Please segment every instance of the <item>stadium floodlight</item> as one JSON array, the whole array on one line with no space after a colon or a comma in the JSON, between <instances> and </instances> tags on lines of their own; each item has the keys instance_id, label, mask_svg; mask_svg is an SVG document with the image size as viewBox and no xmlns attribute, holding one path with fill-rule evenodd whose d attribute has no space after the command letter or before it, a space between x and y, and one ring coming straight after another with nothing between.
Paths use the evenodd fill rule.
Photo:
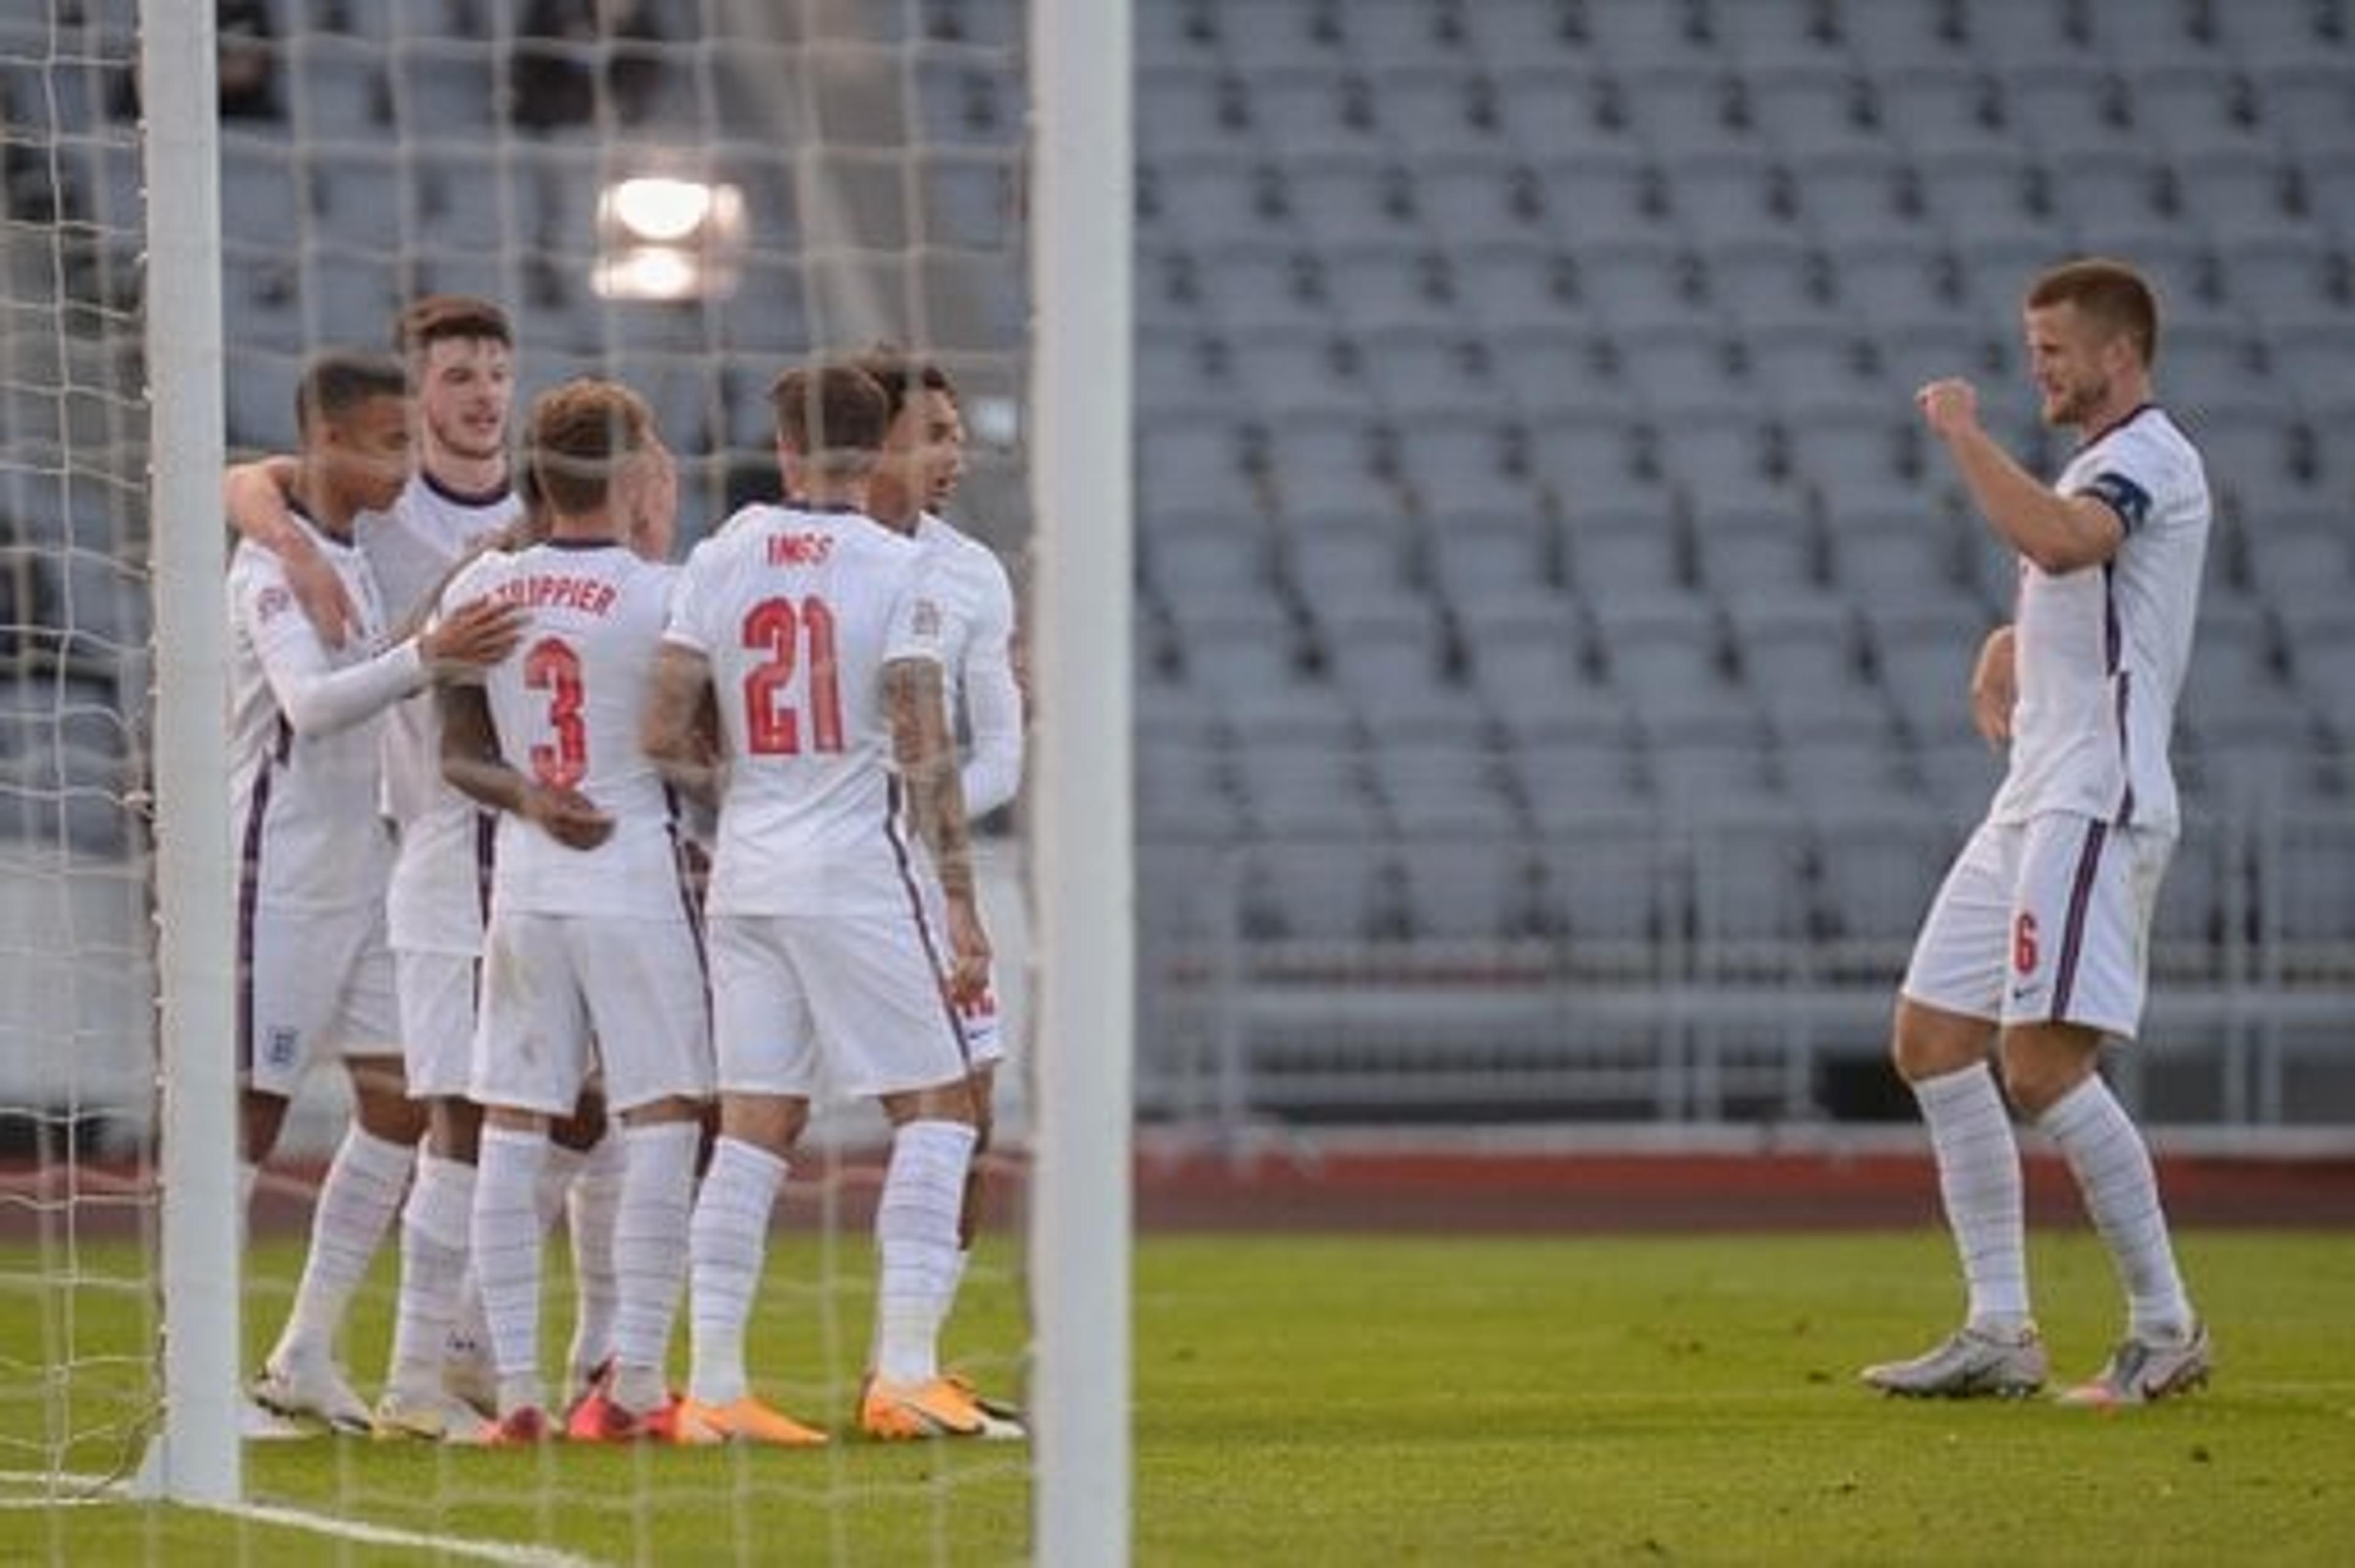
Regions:
<instances>
[{"instance_id":1,"label":"stadium floodlight","mask_svg":"<svg viewBox=\"0 0 2355 1568\"><path fill-rule=\"evenodd\" d=\"M600 193L598 204L599 252L591 281L596 293L603 298L666 301L727 297L736 287L738 264L746 244L743 197L738 186L664 174L635 174L609 182Z\"/></svg>"}]
</instances>

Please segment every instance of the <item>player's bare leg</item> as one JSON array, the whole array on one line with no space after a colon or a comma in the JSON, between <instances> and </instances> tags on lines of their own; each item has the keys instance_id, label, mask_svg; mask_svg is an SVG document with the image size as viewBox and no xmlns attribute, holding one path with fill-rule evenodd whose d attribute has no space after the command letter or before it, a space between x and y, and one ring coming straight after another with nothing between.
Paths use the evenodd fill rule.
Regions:
<instances>
[{"instance_id":1,"label":"player's bare leg","mask_svg":"<svg viewBox=\"0 0 2355 1568\"><path fill-rule=\"evenodd\" d=\"M2173 1254L2153 1165L2142 1136L2095 1070L2102 1036L2076 1024L2015 1025L2003 1032L2002 1054L2006 1081L2014 1101L2059 1147L2081 1190L2090 1217L2110 1254L2129 1303L2126 1333L2100 1373L2063 1395L2063 1402L2096 1405L2144 1403L2200 1386L2209 1376L2211 1354L2207 1333L2192 1309Z\"/></svg>"},{"instance_id":2,"label":"player's bare leg","mask_svg":"<svg viewBox=\"0 0 2355 1568\"><path fill-rule=\"evenodd\" d=\"M1892 1055L1922 1109L1938 1169L1942 1200L1969 1292L1964 1328L1920 1357L1864 1368L1862 1381L1891 1393L1915 1396L2024 1395L2042 1386L2048 1365L2030 1312L2025 1261L2025 1230L2021 1167L2009 1117L1987 1059L1997 1036L1993 1023L1900 997L1894 1020Z\"/></svg>"},{"instance_id":3,"label":"player's bare leg","mask_svg":"<svg viewBox=\"0 0 2355 1568\"><path fill-rule=\"evenodd\" d=\"M794 1096L729 1093L720 1096L719 1130L690 1222L690 1375L688 1395L677 1417L675 1436L682 1443L748 1442L786 1446L814 1445L826 1441L825 1434L770 1407L751 1393L745 1360L745 1327L764 1270L768 1228L775 1197L788 1171L790 1156L808 1120L808 1102Z\"/></svg>"},{"instance_id":4,"label":"player's bare leg","mask_svg":"<svg viewBox=\"0 0 2355 1568\"><path fill-rule=\"evenodd\" d=\"M367 1274L401 1202L424 1125L424 1110L406 1098L400 1058L378 1055L347 1060L354 1101L353 1120L327 1170L314 1209L309 1252L286 1325L254 1386L258 1400L282 1414L315 1417L339 1431L370 1431L373 1419L336 1361L333 1346L351 1295Z\"/></svg>"}]
</instances>

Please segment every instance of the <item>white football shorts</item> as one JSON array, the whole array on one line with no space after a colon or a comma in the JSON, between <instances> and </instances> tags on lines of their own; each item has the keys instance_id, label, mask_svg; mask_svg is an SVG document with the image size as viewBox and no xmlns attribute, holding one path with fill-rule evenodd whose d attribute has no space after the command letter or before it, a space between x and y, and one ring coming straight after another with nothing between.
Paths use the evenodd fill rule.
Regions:
<instances>
[{"instance_id":1,"label":"white football shorts","mask_svg":"<svg viewBox=\"0 0 2355 1568\"><path fill-rule=\"evenodd\" d=\"M709 926L715 1043L721 1092L815 1097L821 1087L846 1095L871 1097L955 1083L972 1068L960 1021L942 986L933 955L916 921L906 915L714 915Z\"/></svg>"},{"instance_id":2,"label":"white football shorts","mask_svg":"<svg viewBox=\"0 0 2355 1568\"><path fill-rule=\"evenodd\" d=\"M474 955L396 949L394 955L408 1096L413 1099L460 1098L469 1095L476 1015L479 962Z\"/></svg>"},{"instance_id":3,"label":"white football shorts","mask_svg":"<svg viewBox=\"0 0 2355 1568\"><path fill-rule=\"evenodd\" d=\"M674 920L495 912L486 938L480 1005L470 1076L471 1097L479 1103L560 1117L571 1114L591 1069L602 1064L606 1100L616 1113L669 1097L709 1098L713 1081L704 973L695 933L684 917Z\"/></svg>"},{"instance_id":4,"label":"white football shorts","mask_svg":"<svg viewBox=\"0 0 2355 1568\"><path fill-rule=\"evenodd\" d=\"M1944 1010L2001 1023L2067 1022L2129 1040L2136 1035L2146 997L2148 937L2159 887L2175 844L2172 836L2066 814L2047 814L2022 824L1982 823L1958 855L1934 901L1916 944L1901 991L1906 997Z\"/></svg>"},{"instance_id":5,"label":"white football shorts","mask_svg":"<svg viewBox=\"0 0 2355 1568\"><path fill-rule=\"evenodd\" d=\"M400 1029L393 964L380 901L345 910L254 909L240 924L240 1060L241 1083L261 1093L291 1099L313 1061L328 1051L340 1058L399 1056Z\"/></svg>"}]
</instances>

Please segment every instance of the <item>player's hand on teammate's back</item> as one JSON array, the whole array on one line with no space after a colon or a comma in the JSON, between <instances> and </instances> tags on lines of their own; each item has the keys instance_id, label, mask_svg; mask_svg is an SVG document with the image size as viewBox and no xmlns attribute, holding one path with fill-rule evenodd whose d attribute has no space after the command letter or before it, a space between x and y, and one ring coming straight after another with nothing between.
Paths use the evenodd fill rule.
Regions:
<instances>
[{"instance_id":1,"label":"player's hand on teammate's back","mask_svg":"<svg viewBox=\"0 0 2355 1568\"><path fill-rule=\"evenodd\" d=\"M2018 699L2013 629L2008 625L1996 628L1985 640L1972 676L1969 695L1974 726L1991 746L2002 747L2010 741L2012 713Z\"/></svg>"},{"instance_id":2,"label":"player's hand on teammate's back","mask_svg":"<svg viewBox=\"0 0 2355 1568\"><path fill-rule=\"evenodd\" d=\"M535 784L527 790L523 801L523 816L568 848L583 850L592 848L602 843L613 831L613 820L585 795L568 786Z\"/></svg>"},{"instance_id":3,"label":"player's hand on teammate's back","mask_svg":"<svg viewBox=\"0 0 2355 1568\"><path fill-rule=\"evenodd\" d=\"M1916 394L1917 403L1929 428L1938 435L1946 436L1977 426L1977 395L1972 383L1961 378L1945 378L1926 383Z\"/></svg>"},{"instance_id":4,"label":"player's hand on teammate's back","mask_svg":"<svg viewBox=\"0 0 2355 1568\"><path fill-rule=\"evenodd\" d=\"M324 554L306 544L304 548L282 550L279 557L288 583L301 610L327 648L341 648L354 630L357 613L338 571Z\"/></svg>"},{"instance_id":5,"label":"player's hand on teammate's back","mask_svg":"<svg viewBox=\"0 0 2355 1568\"><path fill-rule=\"evenodd\" d=\"M952 1001L961 1007L980 998L987 991L992 955L989 942L977 908L970 896L951 895L944 901L950 946L950 966L945 984Z\"/></svg>"},{"instance_id":6,"label":"player's hand on teammate's back","mask_svg":"<svg viewBox=\"0 0 2355 1568\"><path fill-rule=\"evenodd\" d=\"M505 659L519 641L529 613L520 606L484 599L464 605L421 634L420 650L428 667L438 679L470 673Z\"/></svg>"}]
</instances>

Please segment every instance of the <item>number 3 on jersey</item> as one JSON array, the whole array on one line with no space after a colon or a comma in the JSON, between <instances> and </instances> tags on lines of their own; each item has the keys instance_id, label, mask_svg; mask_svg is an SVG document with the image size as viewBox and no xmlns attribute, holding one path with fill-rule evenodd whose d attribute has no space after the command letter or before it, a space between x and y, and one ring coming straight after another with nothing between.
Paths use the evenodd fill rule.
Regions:
<instances>
[{"instance_id":1,"label":"number 3 on jersey","mask_svg":"<svg viewBox=\"0 0 2355 1568\"><path fill-rule=\"evenodd\" d=\"M833 612L823 599L809 595L798 601L774 597L754 605L743 620L742 646L769 656L747 673L743 682L748 751L755 755L795 755L804 752L803 716L808 717L808 751L816 753L838 753L845 750ZM805 672L801 707L795 708L789 691L798 667Z\"/></svg>"},{"instance_id":2,"label":"number 3 on jersey","mask_svg":"<svg viewBox=\"0 0 2355 1568\"><path fill-rule=\"evenodd\" d=\"M529 753L534 778L543 785L558 788L575 788L587 773L587 735L581 711L585 699L580 658L570 644L551 635L533 645L526 656L522 673L527 689L549 692L548 717L554 741L534 743Z\"/></svg>"}]
</instances>

